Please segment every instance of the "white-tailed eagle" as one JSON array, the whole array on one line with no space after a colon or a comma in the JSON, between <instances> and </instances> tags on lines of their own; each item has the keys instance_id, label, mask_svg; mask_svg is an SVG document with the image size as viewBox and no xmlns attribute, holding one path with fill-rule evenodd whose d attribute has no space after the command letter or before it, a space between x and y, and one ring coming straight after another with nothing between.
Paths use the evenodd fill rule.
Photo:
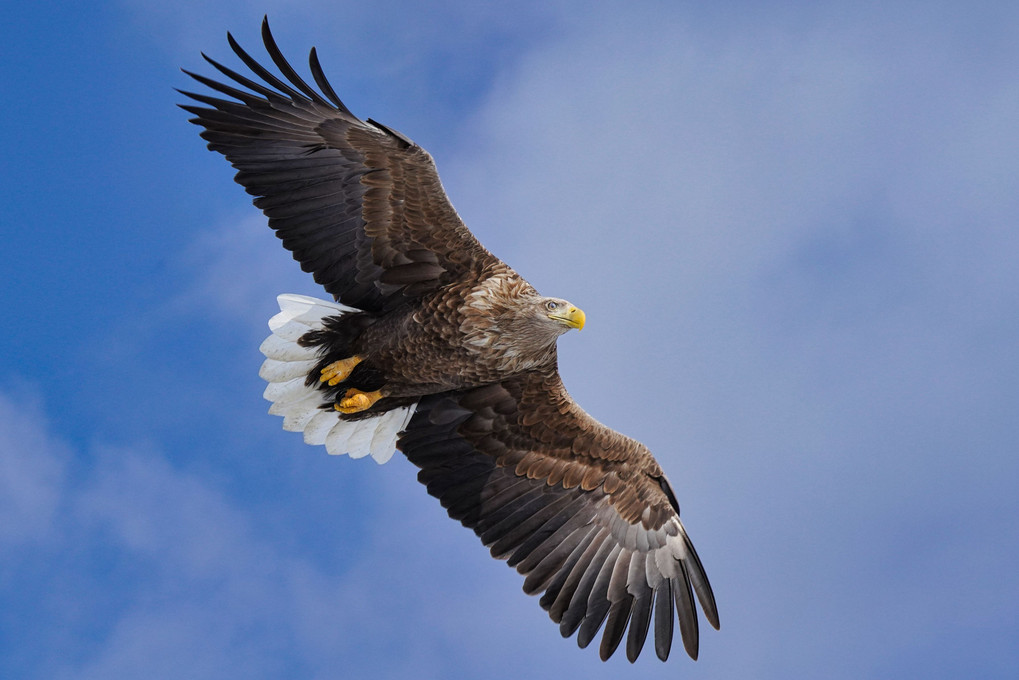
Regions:
<instances>
[{"instance_id":1,"label":"white-tailed eagle","mask_svg":"<svg viewBox=\"0 0 1019 680\"><path fill-rule=\"evenodd\" d=\"M606 660L626 636L627 659L635 661L653 624L655 652L664 661L669 655L677 616L686 652L696 659L698 648L697 598L709 624L719 627L715 600L704 570L679 517L679 505L662 469L645 446L595 421L568 396L557 370L557 337L585 323L584 313L563 299L542 296L503 261L488 252L464 225L445 194L430 154L399 133L370 119L361 121L346 108L326 79L313 48L309 65L317 89L306 83L286 61L263 22L264 46L284 78L271 74L227 35L232 49L257 78L252 79L205 57L228 81L187 73L219 95L183 92L200 105L186 105L209 148L225 156L283 244L336 302L284 294L262 350L267 358L261 371L272 413L284 416L284 427L336 454L369 455L383 463L398 449L420 470L418 478L454 519L473 530L488 548L524 576L524 592L536 595L565 638L576 633L579 646L586 647L604 625L599 654Z\"/></svg>"}]
</instances>

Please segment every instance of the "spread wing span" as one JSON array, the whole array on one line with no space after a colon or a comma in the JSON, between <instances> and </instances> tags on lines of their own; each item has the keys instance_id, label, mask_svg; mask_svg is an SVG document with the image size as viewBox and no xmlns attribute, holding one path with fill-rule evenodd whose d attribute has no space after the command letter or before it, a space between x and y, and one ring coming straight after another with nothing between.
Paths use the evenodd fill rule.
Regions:
<instances>
[{"instance_id":1,"label":"spread wing span","mask_svg":"<svg viewBox=\"0 0 1019 680\"><path fill-rule=\"evenodd\" d=\"M718 629L718 612L708 579L680 518L676 497L659 464L642 444L600 424L574 403L564 388L557 370L557 337L584 325L585 313L563 299L544 297L480 244L461 221L446 196L430 155L404 136L379 123L357 119L333 92L312 49L309 64L317 90L303 80L284 58L264 22L263 42L282 78L260 64L228 36L231 47L257 81L206 57L228 82L188 73L220 96L183 92L198 104L185 105L211 150L224 154L286 248L340 304L290 294L279 297L281 312L269 322L273 334L263 343L265 395L287 430L303 432L306 443L325 446L328 452L387 461L396 446L420 469L419 478L454 518L475 532L496 558L504 559L525 577L524 591L536 595L565 638L574 635L583 648L602 630L600 656L607 660L626 637L626 657L636 660L653 625L655 652L664 661L670 653L677 618L685 650L695 659L698 652L698 602L709 624Z\"/></svg>"}]
</instances>

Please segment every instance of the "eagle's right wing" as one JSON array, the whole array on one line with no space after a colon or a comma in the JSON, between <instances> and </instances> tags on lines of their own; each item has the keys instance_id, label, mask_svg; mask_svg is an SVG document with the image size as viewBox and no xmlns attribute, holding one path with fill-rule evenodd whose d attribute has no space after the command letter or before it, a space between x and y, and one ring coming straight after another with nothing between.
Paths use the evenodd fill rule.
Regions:
<instances>
[{"instance_id":1,"label":"eagle's right wing","mask_svg":"<svg viewBox=\"0 0 1019 680\"><path fill-rule=\"evenodd\" d=\"M403 300L459 280L479 276L484 269L499 262L466 228L447 198L430 155L402 135L374 121L361 121L344 106L324 76L313 48L310 57L311 72L321 92L309 87L286 61L273 39L266 19L261 28L266 50L289 83L282 81L254 60L228 35L231 48L263 83L256 82L206 57L213 66L243 89L185 71L199 82L235 101L189 92L182 93L205 106L183 105L196 116L191 121L205 128L201 134L211 149L223 153L238 171L234 179L251 193L288 251L340 302L365 311L380 311L395 306Z\"/></svg>"}]
</instances>

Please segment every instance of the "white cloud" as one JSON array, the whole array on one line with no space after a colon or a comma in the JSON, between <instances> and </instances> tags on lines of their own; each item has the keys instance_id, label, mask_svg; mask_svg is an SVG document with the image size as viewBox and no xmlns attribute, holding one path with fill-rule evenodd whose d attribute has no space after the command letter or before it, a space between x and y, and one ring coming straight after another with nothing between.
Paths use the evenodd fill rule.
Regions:
<instances>
[{"instance_id":1,"label":"white cloud","mask_svg":"<svg viewBox=\"0 0 1019 680\"><path fill-rule=\"evenodd\" d=\"M484 242L547 293L567 296L589 311L589 327L562 342L562 367L574 395L599 418L650 443L680 489L684 514L718 591L723 631L704 630L702 658L690 673L713 677L817 675L818 669L854 677L905 668L944 661L949 642L1006 622L1015 593L1012 565L1019 550L1001 518L1014 516L1016 367L1016 249L1017 92L1005 59L974 57L949 23L901 24L901 16L777 19L732 31L638 8L629 20L600 9L502 69L484 106L436 156L454 202ZM349 544L356 557L335 568L302 541L285 541L209 479L174 467L159 454L120 449L101 453L80 492L63 485L61 457L16 462L15 474L43 492L19 497L17 516L54 518L52 507L72 506L90 544L121 556L138 581L97 645L72 671L83 676L153 673L149 660L194 676L222 676L225 657L251 660L244 673L299 671L326 676L352 664L386 676L521 675L568 665L589 675L618 675L625 664L597 665L593 651L575 652L520 589L517 575L489 559L471 534L452 525L397 460L376 476L351 468L349 475L372 491L336 503L343 518L315 517L325 505L309 501L306 509L328 542L335 527L358 525L370 539ZM258 218L218 230L195 247L195 287L176 302L196 319L265 321L252 311L303 277ZM683 659L662 667L644 657L639 671L673 675ZM41 425L18 437L53 446ZM414 123L363 112L409 132Z\"/></svg>"},{"instance_id":2,"label":"white cloud","mask_svg":"<svg viewBox=\"0 0 1019 680\"><path fill-rule=\"evenodd\" d=\"M471 639L482 638L494 657L512 662L520 635L535 635L531 625L514 628L513 614L537 607L519 592L519 577L490 559L467 532L455 528L413 478L412 466L400 460L372 470L385 479L367 507L348 506L343 516L324 516L320 503L291 500L320 543L338 545L323 552L343 555L338 563L290 539L301 527L260 523L261 513L248 502L231 497L213 477L179 469L157 450L135 447L97 447L93 452L75 451L49 433L39 407L14 408L31 400L14 390L0 394L0 432L4 432L3 482L8 502L0 547L7 553L5 571L34 574L33 583L44 588L38 612L62 612L59 626L54 619L19 652L36 660L33 669L46 677L91 678L128 677L167 678L277 677L294 673L310 677L333 677L351 665L371 663L380 677L445 677L459 667ZM337 468L356 475L359 462L330 458ZM74 481L62 472L72 457L77 460ZM351 529L368 537L367 543L350 544ZM0 594L12 604L18 596L5 585ZM503 588L488 589L493 572ZM499 623L481 632L496 611ZM544 617L531 611L524 624Z\"/></svg>"},{"instance_id":3,"label":"white cloud","mask_svg":"<svg viewBox=\"0 0 1019 680\"><path fill-rule=\"evenodd\" d=\"M259 212L211 227L186 249L179 265L190 284L168 302L175 314L213 319L221 323L248 322L258 326L258 333L267 333L265 323L277 310L275 299L279 293L292 292L329 297L311 278L282 246ZM257 318L258 309L269 315L264 318ZM237 192L244 193L238 184Z\"/></svg>"},{"instance_id":4,"label":"white cloud","mask_svg":"<svg viewBox=\"0 0 1019 680\"><path fill-rule=\"evenodd\" d=\"M52 540L53 525L60 506L60 491L65 479L68 456L65 446L49 437L40 413L38 393L25 389L16 399L0 392L0 458L0 552L6 553L23 549L23 545Z\"/></svg>"},{"instance_id":5,"label":"white cloud","mask_svg":"<svg viewBox=\"0 0 1019 680\"><path fill-rule=\"evenodd\" d=\"M608 21L530 54L472 123L459 154L440 169L457 205L486 242L547 293L564 295L588 310L589 328L561 343L561 364L574 396L599 418L648 442L682 490L680 501L720 594L724 643L708 632L701 666L720 662L733 676L763 658L761 671L789 668L789 640L805 654L803 672L828 658L909 655L908 645L861 597L882 613L905 598L915 613L943 580L969 584L936 600L961 621L979 573L999 580L1017 546L993 547L983 568L953 564L943 553L975 549L959 520L943 525L935 551L886 539L879 557L866 554L875 537L924 531L949 496L964 504L952 481L960 476L1001 500L1008 494L989 468L1016 473L1016 463L1001 453L1017 435L998 405L1016 399L1014 353L1017 279L1012 256L1019 246L1017 198L1001 183L1019 175L1017 130L1000 124L1019 113L1011 72L964 60L950 25L874 32L875 17L788 30L773 23L734 35L702 30L673 16L637 31ZM948 639L955 626L932 615L903 634ZM968 523L988 523L998 512L972 509ZM713 663L711 654L724 647L742 652ZM967 447L977 428L995 434ZM993 621L992 606L976 617Z\"/></svg>"}]
</instances>

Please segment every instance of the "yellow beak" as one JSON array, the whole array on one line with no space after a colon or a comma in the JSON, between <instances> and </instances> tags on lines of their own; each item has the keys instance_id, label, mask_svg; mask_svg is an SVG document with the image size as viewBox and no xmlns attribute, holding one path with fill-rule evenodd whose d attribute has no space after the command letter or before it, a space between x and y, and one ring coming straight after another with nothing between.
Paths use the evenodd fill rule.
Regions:
<instances>
[{"instance_id":1,"label":"yellow beak","mask_svg":"<svg viewBox=\"0 0 1019 680\"><path fill-rule=\"evenodd\" d=\"M571 328L580 330L584 327L586 319L585 313L577 307L571 305L565 313L561 314L556 314L548 315L552 318L560 321Z\"/></svg>"}]
</instances>

